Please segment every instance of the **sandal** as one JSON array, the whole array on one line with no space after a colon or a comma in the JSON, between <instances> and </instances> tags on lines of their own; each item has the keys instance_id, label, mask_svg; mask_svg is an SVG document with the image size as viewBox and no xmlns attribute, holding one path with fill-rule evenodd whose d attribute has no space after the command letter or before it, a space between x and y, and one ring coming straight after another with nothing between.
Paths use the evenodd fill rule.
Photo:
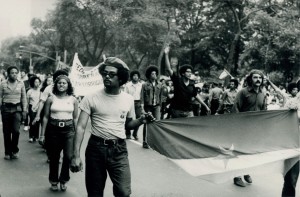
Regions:
<instances>
[{"instance_id":1,"label":"sandal","mask_svg":"<svg viewBox=\"0 0 300 197\"><path fill-rule=\"evenodd\" d=\"M53 191L58 191L58 184L51 184L50 190L51 189Z\"/></svg>"},{"instance_id":2,"label":"sandal","mask_svg":"<svg viewBox=\"0 0 300 197\"><path fill-rule=\"evenodd\" d=\"M66 191L67 190L67 186L63 183L61 183L60 186L61 191Z\"/></svg>"}]
</instances>

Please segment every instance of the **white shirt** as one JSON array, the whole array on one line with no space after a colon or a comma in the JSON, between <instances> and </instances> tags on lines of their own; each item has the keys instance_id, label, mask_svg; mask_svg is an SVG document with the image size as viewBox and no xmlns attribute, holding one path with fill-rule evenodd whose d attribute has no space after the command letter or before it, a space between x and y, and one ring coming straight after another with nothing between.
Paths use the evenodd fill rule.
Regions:
<instances>
[{"instance_id":1,"label":"white shirt","mask_svg":"<svg viewBox=\"0 0 300 197\"><path fill-rule=\"evenodd\" d=\"M112 95L108 94L102 89L92 94L85 96L80 103L79 108L85 112L90 115L91 123L91 133L96 136L106 139L116 139L118 138L125 139L125 125L126 117L135 119L134 101L133 97L127 93L122 91L117 95Z\"/></svg>"},{"instance_id":2,"label":"white shirt","mask_svg":"<svg viewBox=\"0 0 300 197\"><path fill-rule=\"evenodd\" d=\"M131 81L127 83L125 87L125 90L124 91L129 94L133 96L134 100L140 100L141 91L142 87L142 83L140 82L139 82L135 84L131 82L133 81Z\"/></svg>"}]
</instances>

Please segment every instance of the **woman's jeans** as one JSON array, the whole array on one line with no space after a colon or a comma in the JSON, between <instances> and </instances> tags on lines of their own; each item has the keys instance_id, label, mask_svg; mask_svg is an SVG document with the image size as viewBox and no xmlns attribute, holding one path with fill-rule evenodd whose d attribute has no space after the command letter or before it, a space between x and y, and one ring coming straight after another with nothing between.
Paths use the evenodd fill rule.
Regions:
<instances>
[{"instance_id":1,"label":"woman's jeans","mask_svg":"<svg viewBox=\"0 0 300 197\"><path fill-rule=\"evenodd\" d=\"M37 123L33 125L32 123L37 113L38 112L34 112L32 109L32 105L29 105L29 115L30 119L29 126L30 126L29 133L29 138L38 139L39 135L39 130L40 124L38 121Z\"/></svg>"},{"instance_id":2,"label":"woman's jeans","mask_svg":"<svg viewBox=\"0 0 300 197\"><path fill-rule=\"evenodd\" d=\"M74 129L74 125L71 125L63 127L55 126L48 122L47 128L46 147L47 153L50 161L49 164L50 171L49 172L49 181L51 184L64 183L68 182L70 179L70 175L69 171L70 163L73 153L73 141L75 132ZM59 174L59 166L60 154L63 149L63 160L60 175Z\"/></svg>"},{"instance_id":3,"label":"woman's jeans","mask_svg":"<svg viewBox=\"0 0 300 197\"><path fill-rule=\"evenodd\" d=\"M131 192L131 176L129 164L127 148L125 140L119 140L114 144L109 144L103 143L103 139L95 136L91 135L87 146L85 155L86 157L86 186L88 197L102 197L108 173L113 184L113 192L114 196L119 197L125 197L130 196Z\"/></svg>"}]
</instances>

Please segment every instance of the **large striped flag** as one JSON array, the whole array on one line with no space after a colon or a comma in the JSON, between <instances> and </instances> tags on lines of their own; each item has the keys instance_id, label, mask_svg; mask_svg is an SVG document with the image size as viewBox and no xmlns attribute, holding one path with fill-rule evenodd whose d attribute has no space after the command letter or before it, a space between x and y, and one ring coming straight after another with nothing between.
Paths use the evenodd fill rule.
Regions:
<instances>
[{"instance_id":1,"label":"large striped flag","mask_svg":"<svg viewBox=\"0 0 300 197\"><path fill-rule=\"evenodd\" d=\"M285 172L297 161L300 154L299 149L299 131L298 120L296 111L281 110L275 111L249 112L243 113L227 114L216 116L210 116L187 118L183 118L163 120L148 124L148 143L153 149L167 157L178 165L191 175L205 179L214 182L223 182L239 175L264 173L277 171L278 172Z\"/></svg>"}]
</instances>

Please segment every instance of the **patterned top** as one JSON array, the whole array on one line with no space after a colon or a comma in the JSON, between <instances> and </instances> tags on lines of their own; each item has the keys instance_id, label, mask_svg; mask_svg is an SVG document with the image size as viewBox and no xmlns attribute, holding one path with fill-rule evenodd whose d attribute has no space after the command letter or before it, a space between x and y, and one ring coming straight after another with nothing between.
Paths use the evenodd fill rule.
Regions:
<instances>
[{"instance_id":1,"label":"patterned top","mask_svg":"<svg viewBox=\"0 0 300 197\"><path fill-rule=\"evenodd\" d=\"M2 101L1 105L2 103L6 103L15 104L21 103L22 109L23 111L27 112L27 103L26 92L24 84L22 81L16 80L16 84L13 88L11 85L13 83L11 83L7 80L5 81L3 81L0 86L0 98Z\"/></svg>"}]
</instances>

